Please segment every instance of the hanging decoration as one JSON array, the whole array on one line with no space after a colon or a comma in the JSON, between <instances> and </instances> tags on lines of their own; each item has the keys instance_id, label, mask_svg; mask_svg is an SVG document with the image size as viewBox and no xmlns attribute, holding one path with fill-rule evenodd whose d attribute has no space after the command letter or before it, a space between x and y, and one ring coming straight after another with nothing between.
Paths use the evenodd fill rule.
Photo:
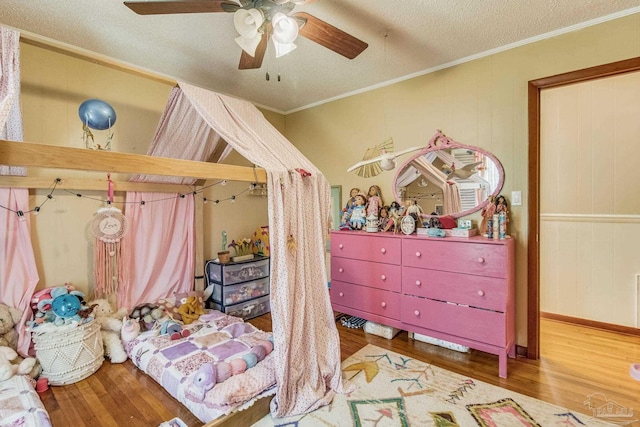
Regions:
<instances>
[{"instance_id":1,"label":"hanging decoration","mask_svg":"<svg viewBox=\"0 0 640 427\"><path fill-rule=\"evenodd\" d=\"M99 208L93 218L91 224L91 229L92 233L95 238L94 247L94 269L95 297L100 298L116 292L119 283L121 279L120 273L121 267L121 248L120 241L126 232L127 228L125 216L122 214L121 210L111 205L113 203L114 191L113 183L110 178L110 174L107 174L108 190L107 189L108 196L107 207Z\"/></svg>"},{"instance_id":2,"label":"hanging decoration","mask_svg":"<svg viewBox=\"0 0 640 427\"><path fill-rule=\"evenodd\" d=\"M78 111L80 119L82 120L83 138L86 148L97 150L104 150L109 151L111 148L111 142L113 138L113 133L111 129L116 120L116 113L112 106L106 102L98 99L88 99L81 104ZM107 130L107 136L104 144L96 143L92 130Z\"/></svg>"}]
</instances>

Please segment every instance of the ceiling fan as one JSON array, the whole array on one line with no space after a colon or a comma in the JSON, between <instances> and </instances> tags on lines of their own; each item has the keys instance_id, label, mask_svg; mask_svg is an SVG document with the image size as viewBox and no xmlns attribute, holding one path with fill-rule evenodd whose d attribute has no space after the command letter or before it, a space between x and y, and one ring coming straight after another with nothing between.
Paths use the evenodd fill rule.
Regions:
<instances>
[{"instance_id":1,"label":"ceiling fan","mask_svg":"<svg viewBox=\"0 0 640 427\"><path fill-rule=\"evenodd\" d=\"M295 39L299 35L317 43L349 59L353 59L368 47L368 44L320 19L304 12L292 13L295 7L316 0L187 0L155 1L125 1L124 4L137 14L144 15L188 13L206 13L225 12L234 14L234 25L240 36L235 39L242 49L239 65L239 69L255 69L261 67L270 36L275 47L276 57L282 56L296 48Z\"/></svg>"}]
</instances>

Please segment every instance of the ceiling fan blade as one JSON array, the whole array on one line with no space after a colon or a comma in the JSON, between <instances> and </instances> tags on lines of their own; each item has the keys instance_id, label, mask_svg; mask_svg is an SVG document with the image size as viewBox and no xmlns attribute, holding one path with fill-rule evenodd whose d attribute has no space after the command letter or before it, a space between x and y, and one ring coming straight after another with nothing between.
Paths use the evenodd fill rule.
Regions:
<instances>
[{"instance_id":1,"label":"ceiling fan blade","mask_svg":"<svg viewBox=\"0 0 640 427\"><path fill-rule=\"evenodd\" d=\"M238 7L238 5L228 1L218 0L184 0L180 1L125 1L124 4L137 14L143 15L166 14L192 13L225 12L224 4L227 7Z\"/></svg>"},{"instance_id":2,"label":"ceiling fan blade","mask_svg":"<svg viewBox=\"0 0 640 427\"><path fill-rule=\"evenodd\" d=\"M263 60L267 47L267 43L268 39L266 34L262 34L261 40L256 49L255 54L253 57L243 50L241 56L239 64L239 70L248 69L256 69L261 67Z\"/></svg>"},{"instance_id":3,"label":"ceiling fan blade","mask_svg":"<svg viewBox=\"0 0 640 427\"><path fill-rule=\"evenodd\" d=\"M368 44L314 16L304 12L298 12L292 16L307 22L298 30L300 35L352 60L368 47Z\"/></svg>"}]
</instances>

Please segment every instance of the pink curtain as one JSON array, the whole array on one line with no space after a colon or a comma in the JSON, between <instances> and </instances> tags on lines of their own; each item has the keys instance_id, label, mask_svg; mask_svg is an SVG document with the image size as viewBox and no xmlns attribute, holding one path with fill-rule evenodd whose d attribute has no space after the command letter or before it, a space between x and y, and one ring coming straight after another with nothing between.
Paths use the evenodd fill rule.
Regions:
<instances>
[{"instance_id":1,"label":"pink curtain","mask_svg":"<svg viewBox=\"0 0 640 427\"><path fill-rule=\"evenodd\" d=\"M29 198L27 189L16 189L0 188L0 205L6 209L0 209L0 261L0 302L23 310L23 315L18 328L19 336L18 351L22 356L27 356L30 344L30 337L24 323L31 318L30 299L39 280L30 235L30 214L25 214L22 221L18 218L17 211L29 212ZM23 140L19 102L20 84L19 49L19 33L0 26L0 139L19 141ZM26 175L26 170L21 167L0 166L0 175Z\"/></svg>"},{"instance_id":2,"label":"pink curtain","mask_svg":"<svg viewBox=\"0 0 640 427\"><path fill-rule=\"evenodd\" d=\"M194 281L195 240L194 235L194 196L190 193L183 198L176 194L142 193L129 192L125 212L128 231L122 240L123 280L117 295L118 307L132 308L141 303L152 302L175 293L187 292L193 289ZM221 153L220 159L225 158L231 150L215 131L203 121L177 86L172 91L147 154L154 156L204 161L208 160L215 150ZM130 180L141 182L154 182L192 184L195 180L188 178L147 175L136 175Z\"/></svg>"},{"instance_id":3,"label":"pink curtain","mask_svg":"<svg viewBox=\"0 0 640 427\"><path fill-rule=\"evenodd\" d=\"M201 118L195 118L194 126L203 120L246 159L267 170L268 184L269 224L271 247L271 304L274 338L274 351L277 370L277 392L271 407L272 415L277 418L305 413L330 403L336 392L344 392L340 366L340 344L327 289L327 280L325 266L325 247L330 211L330 186L320 171L274 128L251 103L181 83L180 87ZM303 177L296 169L310 172L311 176Z\"/></svg>"},{"instance_id":4,"label":"pink curtain","mask_svg":"<svg viewBox=\"0 0 640 427\"><path fill-rule=\"evenodd\" d=\"M123 265L123 283L117 294L118 306L131 309L142 302L152 302L175 293L186 292L193 289L194 265L194 250L193 246L194 236L194 201L192 196L181 198L176 194L129 192L127 196L126 226L128 231L122 241Z\"/></svg>"}]
</instances>

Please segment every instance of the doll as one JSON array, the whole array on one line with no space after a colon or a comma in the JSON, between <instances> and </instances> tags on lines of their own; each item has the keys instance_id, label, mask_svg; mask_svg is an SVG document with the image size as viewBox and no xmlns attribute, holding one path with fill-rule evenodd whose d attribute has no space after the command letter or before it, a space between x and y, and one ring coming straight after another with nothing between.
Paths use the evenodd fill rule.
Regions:
<instances>
[{"instance_id":1,"label":"doll","mask_svg":"<svg viewBox=\"0 0 640 427\"><path fill-rule=\"evenodd\" d=\"M373 215L377 216L379 212L379 208L384 205L381 193L380 187L376 185L372 185L369 189L367 197L368 197L367 207L366 212L367 210L367 217Z\"/></svg>"},{"instance_id":2,"label":"doll","mask_svg":"<svg viewBox=\"0 0 640 427\"><path fill-rule=\"evenodd\" d=\"M409 206L407 208L407 215L411 215L418 225L419 223L421 228L422 226L422 215L423 211L421 206L419 205L417 200L414 199L409 202Z\"/></svg>"},{"instance_id":3,"label":"doll","mask_svg":"<svg viewBox=\"0 0 640 427\"><path fill-rule=\"evenodd\" d=\"M500 195L496 198L495 203L495 214L498 214L498 216L501 212L505 212L506 222L508 222L508 215L509 213L508 208L508 204L505 196L501 195Z\"/></svg>"},{"instance_id":4,"label":"doll","mask_svg":"<svg viewBox=\"0 0 640 427\"><path fill-rule=\"evenodd\" d=\"M360 194L360 189L356 188L352 188L350 191L350 196L345 206L342 211L343 213L341 218L341 222L340 229L348 229L353 205L354 205L356 195Z\"/></svg>"},{"instance_id":5,"label":"doll","mask_svg":"<svg viewBox=\"0 0 640 427\"><path fill-rule=\"evenodd\" d=\"M389 207L387 206L381 206L379 210L378 217L378 230L381 231L386 231L385 229L391 219L390 220L389 213Z\"/></svg>"},{"instance_id":6,"label":"doll","mask_svg":"<svg viewBox=\"0 0 640 427\"><path fill-rule=\"evenodd\" d=\"M482 220L480 226L480 233L486 236L488 232L487 227L489 218L490 220L496 212L496 207L495 200L494 196L490 196L485 207L481 209Z\"/></svg>"},{"instance_id":7,"label":"doll","mask_svg":"<svg viewBox=\"0 0 640 427\"><path fill-rule=\"evenodd\" d=\"M349 222L351 229L355 229L359 230L363 229L366 223L366 197L362 192L356 195Z\"/></svg>"}]
</instances>

